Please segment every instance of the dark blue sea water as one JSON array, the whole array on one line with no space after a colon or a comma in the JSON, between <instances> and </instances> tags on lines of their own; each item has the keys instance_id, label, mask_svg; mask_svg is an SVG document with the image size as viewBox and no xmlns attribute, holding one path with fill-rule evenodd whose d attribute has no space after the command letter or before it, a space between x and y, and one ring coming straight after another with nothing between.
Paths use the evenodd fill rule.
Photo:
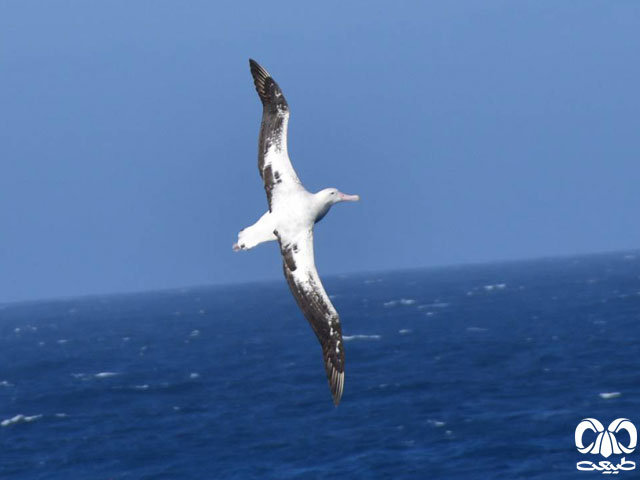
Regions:
<instances>
[{"instance_id":1,"label":"dark blue sea water","mask_svg":"<svg viewBox=\"0 0 640 480\"><path fill-rule=\"evenodd\" d=\"M640 426L640 253L629 253L326 278L325 285L342 317L347 356L346 390L340 407L333 408L317 342L282 281L239 286L198 288L152 293L0 305L0 479L369 479L493 479L497 478L582 479L613 478L596 472L578 472L575 463L585 459L575 448L574 429L584 417L595 417L605 425L622 416ZM638 471L620 473L615 478L639 478ZM640 451L626 457L640 463Z\"/></svg>"}]
</instances>

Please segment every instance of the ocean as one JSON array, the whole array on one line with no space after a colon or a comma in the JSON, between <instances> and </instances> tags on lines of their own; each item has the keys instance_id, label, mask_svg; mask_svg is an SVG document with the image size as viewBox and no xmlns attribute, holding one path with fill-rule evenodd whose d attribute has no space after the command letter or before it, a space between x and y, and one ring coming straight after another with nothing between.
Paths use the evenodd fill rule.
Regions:
<instances>
[{"instance_id":1,"label":"ocean","mask_svg":"<svg viewBox=\"0 0 640 480\"><path fill-rule=\"evenodd\" d=\"M640 429L640 251L613 254L328 277L323 282L341 316L346 350L345 394L338 408L332 404L318 343L282 280L276 282L8 304L0 305L0 479L61 479L70 480L153 479L583 479L612 478L595 471L577 471L577 462L606 458L577 451L574 432L582 418L596 418L606 427L616 418L627 418ZM616 479L640 478L640 466L634 471L620 471ZM631 438L622 431L616 438L627 445ZM639 464L640 450L625 456Z\"/></svg>"}]
</instances>

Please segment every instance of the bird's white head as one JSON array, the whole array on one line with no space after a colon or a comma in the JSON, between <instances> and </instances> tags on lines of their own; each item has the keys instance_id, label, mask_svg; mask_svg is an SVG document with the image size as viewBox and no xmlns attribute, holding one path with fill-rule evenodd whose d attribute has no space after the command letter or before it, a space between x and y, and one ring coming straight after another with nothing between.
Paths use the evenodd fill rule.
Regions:
<instances>
[{"instance_id":1,"label":"bird's white head","mask_svg":"<svg viewBox=\"0 0 640 480\"><path fill-rule=\"evenodd\" d=\"M322 219L327 213L333 204L345 201L357 201L361 198L357 195L349 195L341 192L334 188L327 188L315 194L316 201L317 201L316 223Z\"/></svg>"},{"instance_id":2,"label":"bird's white head","mask_svg":"<svg viewBox=\"0 0 640 480\"><path fill-rule=\"evenodd\" d=\"M349 195L341 192L335 188L327 188L320 191L317 195L323 204L331 205L345 201L359 201L360 199L359 195Z\"/></svg>"}]
</instances>

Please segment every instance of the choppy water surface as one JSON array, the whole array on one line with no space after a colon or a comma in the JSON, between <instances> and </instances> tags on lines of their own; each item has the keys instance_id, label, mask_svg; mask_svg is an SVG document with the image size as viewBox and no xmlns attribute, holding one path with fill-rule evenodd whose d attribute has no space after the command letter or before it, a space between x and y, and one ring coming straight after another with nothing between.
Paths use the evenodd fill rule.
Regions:
<instances>
[{"instance_id":1,"label":"choppy water surface","mask_svg":"<svg viewBox=\"0 0 640 480\"><path fill-rule=\"evenodd\" d=\"M327 278L324 283L342 317L347 353L346 392L338 409L332 405L317 342L286 288L285 282L0 305L0 479L94 479L387 478L393 479L602 478L598 472L577 472L575 463L585 459L574 447L574 428L585 417L599 418L605 426L618 417L630 418L640 429L640 254L632 253ZM621 472L616 478L636 478L637 472ZM626 456L640 464L640 452Z\"/></svg>"}]
</instances>

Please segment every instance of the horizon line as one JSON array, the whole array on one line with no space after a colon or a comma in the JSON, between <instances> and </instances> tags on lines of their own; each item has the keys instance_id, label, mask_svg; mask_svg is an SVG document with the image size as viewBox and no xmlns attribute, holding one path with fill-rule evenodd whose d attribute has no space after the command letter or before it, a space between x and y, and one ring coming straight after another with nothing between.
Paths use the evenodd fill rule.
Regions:
<instances>
[{"instance_id":1,"label":"horizon line","mask_svg":"<svg viewBox=\"0 0 640 480\"><path fill-rule=\"evenodd\" d=\"M368 275L385 274L424 270L444 270L465 267L477 267L500 264L516 264L537 261L567 259L583 257L606 256L620 254L640 254L640 248L584 253L549 255L510 259L500 259L484 261L474 261L446 264L403 268L402 267L379 270L366 270L345 272L323 275L323 279L329 279L355 275ZM103 292L64 295L56 297L44 297L18 300L0 301L0 310L5 308L22 304L57 302L61 302L94 298L125 296L177 292L184 290L229 287L237 287L255 284L267 284L279 282L278 278L260 280L186 285L139 290Z\"/></svg>"}]
</instances>

